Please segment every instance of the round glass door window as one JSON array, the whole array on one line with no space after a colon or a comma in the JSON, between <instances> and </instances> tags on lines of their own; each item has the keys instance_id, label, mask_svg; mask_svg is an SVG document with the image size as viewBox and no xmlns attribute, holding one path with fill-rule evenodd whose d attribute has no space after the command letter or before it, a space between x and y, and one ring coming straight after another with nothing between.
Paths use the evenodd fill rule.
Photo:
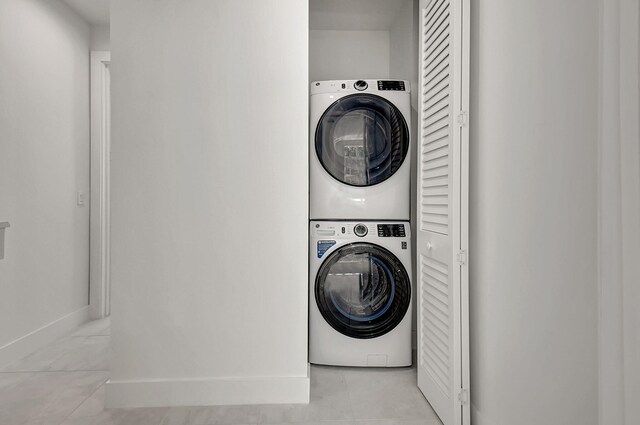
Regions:
<instances>
[{"instance_id":1,"label":"round glass door window","mask_svg":"<svg viewBox=\"0 0 640 425\"><path fill-rule=\"evenodd\" d=\"M362 339L378 337L387 333L396 327L403 319L410 305L411 287L407 272L398 258L382 247L366 243L353 243L337 249L323 263L318 273L315 284L315 298L320 311L325 320L335 329L346 336Z\"/></svg>"},{"instance_id":2,"label":"round glass door window","mask_svg":"<svg viewBox=\"0 0 640 425\"><path fill-rule=\"evenodd\" d=\"M315 146L318 159L329 174L340 182L354 186L370 186L383 182L394 174L401 166L407 154L409 146L409 132L405 119L396 107L380 96L362 93L346 96L333 103L325 112L321 118L315 133Z\"/></svg>"}]
</instances>

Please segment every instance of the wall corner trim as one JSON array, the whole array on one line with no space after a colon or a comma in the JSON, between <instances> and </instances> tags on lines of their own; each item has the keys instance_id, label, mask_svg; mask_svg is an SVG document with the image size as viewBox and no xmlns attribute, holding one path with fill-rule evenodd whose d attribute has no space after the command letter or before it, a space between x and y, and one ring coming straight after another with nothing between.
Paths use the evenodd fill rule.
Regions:
<instances>
[{"instance_id":1,"label":"wall corner trim","mask_svg":"<svg viewBox=\"0 0 640 425\"><path fill-rule=\"evenodd\" d=\"M0 348L0 368L20 359L29 354L65 335L78 326L89 320L89 306L85 306L77 310L53 321L1 347Z\"/></svg>"},{"instance_id":2,"label":"wall corner trim","mask_svg":"<svg viewBox=\"0 0 640 425\"><path fill-rule=\"evenodd\" d=\"M175 379L144 381L121 381L109 380L106 385L107 391L106 406L112 408L187 406L258 404L308 404L310 393L310 375L308 366L306 376L292 376L227 378Z\"/></svg>"}]
</instances>

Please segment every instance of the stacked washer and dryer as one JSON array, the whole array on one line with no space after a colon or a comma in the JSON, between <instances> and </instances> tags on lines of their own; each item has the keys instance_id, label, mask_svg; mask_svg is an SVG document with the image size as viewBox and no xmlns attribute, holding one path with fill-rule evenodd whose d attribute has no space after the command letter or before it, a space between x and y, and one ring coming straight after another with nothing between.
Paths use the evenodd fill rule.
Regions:
<instances>
[{"instance_id":1,"label":"stacked washer and dryer","mask_svg":"<svg viewBox=\"0 0 640 425\"><path fill-rule=\"evenodd\" d=\"M351 366L369 366L386 367L411 365L411 314L412 308L410 210L410 94L408 81L388 80L350 80L313 82L311 86L310 107L310 259L309 362L317 364Z\"/></svg>"}]
</instances>

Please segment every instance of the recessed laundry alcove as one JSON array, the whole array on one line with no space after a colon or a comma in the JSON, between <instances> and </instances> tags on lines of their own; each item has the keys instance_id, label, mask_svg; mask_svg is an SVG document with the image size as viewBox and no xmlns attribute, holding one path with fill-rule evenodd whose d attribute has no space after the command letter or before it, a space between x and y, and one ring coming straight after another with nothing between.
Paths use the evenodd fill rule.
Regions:
<instances>
[{"instance_id":1,"label":"recessed laundry alcove","mask_svg":"<svg viewBox=\"0 0 640 425\"><path fill-rule=\"evenodd\" d=\"M417 133L417 110L418 92L412 88L417 87L418 73L418 13L419 2L412 0L309 0L309 82L325 80L356 79L396 79L409 81L411 88L411 132L414 138ZM418 144L411 140L410 155L412 164L411 179L411 227L415 228L416 206L416 190L414 182L417 180L415 162ZM415 301L413 307L413 349L416 345ZM413 290L415 294L416 284L415 264L412 273ZM411 241L415 249L415 235Z\"/></svg>"}]
</instances>

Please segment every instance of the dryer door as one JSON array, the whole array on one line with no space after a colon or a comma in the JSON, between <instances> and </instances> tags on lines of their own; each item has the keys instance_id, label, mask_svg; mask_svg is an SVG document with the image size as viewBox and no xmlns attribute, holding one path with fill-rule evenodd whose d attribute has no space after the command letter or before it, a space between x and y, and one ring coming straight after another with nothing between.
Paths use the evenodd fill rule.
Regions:
<instances>
[{"instance_id":1,"label":"dryer door","mask_svg":"<svg viewBox=\"0 0 640 425\"><path fill-rule=\"evenodd\" d=\"M397 257L383 247L369 243L353 243L339 248L329 255L319 269L315 284L315 298L322 316L334 329L347 336L361 339L374 338L388 333L400 323L409 309L411 297L411 286L409 277L403 265Z\"/></svg>"},{"instance_id":2,"label":"dryer door","mask_svg":"<svg viewBox=\"0 0 640 425\"><path fill-rule=\"evenodd\" d=\"M337 180L348 185L363 187L375 185L387 180L401 167L409 148L409 131L405 120L400 111L391 103L382 97L365 93L361 93L343 97L332 104L322 116L316 129L315 138L316 153L320 162L328 173Z\"/></svg>"}]
</instances>

